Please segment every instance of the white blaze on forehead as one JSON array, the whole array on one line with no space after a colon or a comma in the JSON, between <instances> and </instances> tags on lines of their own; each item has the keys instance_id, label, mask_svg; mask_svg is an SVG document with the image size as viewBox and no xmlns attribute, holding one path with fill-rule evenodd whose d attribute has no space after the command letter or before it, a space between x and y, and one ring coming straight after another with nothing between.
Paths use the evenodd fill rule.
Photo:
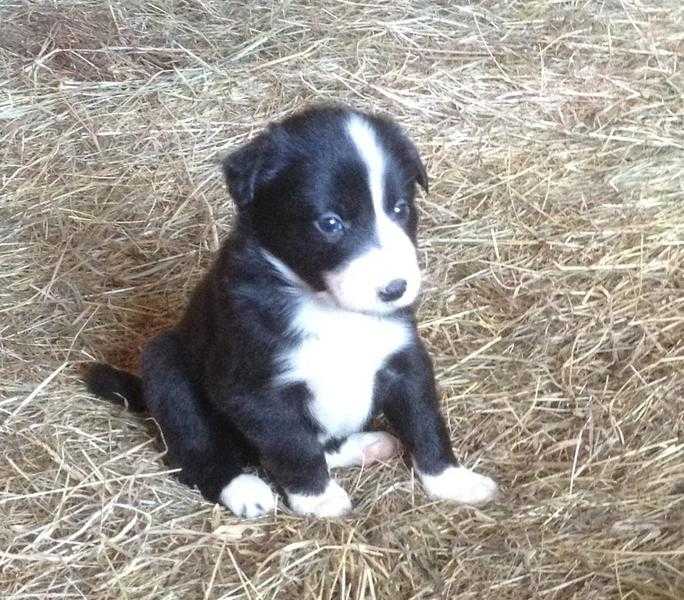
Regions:
<instances>
[{"instance_id":1,"label":"white blaze on forehead","mask_svg":"<svg viewBox=\"0 0 684 600\"><path fill-rule=\"evenodd\" d=\"M385 214L383 205L384 189L385 158L383 150L378 143L371 125L358 115L354 115L350 118L347 128L352 141L356 149L368 169L369 185L376 218Z\"/></svg>"}]
</instances>

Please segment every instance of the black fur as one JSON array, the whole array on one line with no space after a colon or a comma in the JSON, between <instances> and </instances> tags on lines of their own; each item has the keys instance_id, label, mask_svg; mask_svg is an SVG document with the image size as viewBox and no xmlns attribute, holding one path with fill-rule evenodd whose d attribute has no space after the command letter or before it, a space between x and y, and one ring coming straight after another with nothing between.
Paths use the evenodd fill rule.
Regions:
<instances>
[{"instance_id":1,"label":"black fur","mask_svg":"<svg viewBox=\"0 0 684 600\"><path fill-rule=\"evenodd\" d=\"M95 363L87 367L84 378L86 384L91 392L116 404L122 405L134 412L143 412L145 408L142 385L142 380L138 377L125 371L117 369L107 364Z\"/></svg>"},{"instance_id":2,"label":"black fur","mask_svg":"<svg viewBox=\"0 0 684 600\"><path fill-rule=\"evenodd\" d=\"M112 401L126 398L129 408L148 411L160 424L171 460L182 468L181 476L189 485L197 485L207 500L216 501L221 489L247 466L260 463L284 491L313 494L322 492L329 479L319 427L309 413L310 392L304 383L274 385L280 352L301 342L290 326L300 289L265 257L263 248L278 258L315 291L326 288L321 274L335 268L360 248L372 242L366 176L350 143L341 133L340 122L352 112L339 106L310 109L273 126L224 160L223 169L229 189L238 207L237 223L210 270L195 290L185 313L177 326L148 343L142 355L141 384L138 378L104 365L93 365L86 379L91 391ZM439 473L445 466L457 464L452 452L447 430L440 415L430 360L416 332L412 308L404 308L385 318L406 321L412 333L411 343L390 359L376 375L375 398L369 420L383 411L420 468L425 473ZM416 183L427 189L427 175L415 148L396 125L386 119L368 116L388 156L385 203L404 198L409 207L400 224L415 242L418 213L413 205ZM327 243L311 224L320 214L333 209L350 224L350 234L338 243ZM341 440L329 440L330 448Z\"/></svg>"}]
</instances>

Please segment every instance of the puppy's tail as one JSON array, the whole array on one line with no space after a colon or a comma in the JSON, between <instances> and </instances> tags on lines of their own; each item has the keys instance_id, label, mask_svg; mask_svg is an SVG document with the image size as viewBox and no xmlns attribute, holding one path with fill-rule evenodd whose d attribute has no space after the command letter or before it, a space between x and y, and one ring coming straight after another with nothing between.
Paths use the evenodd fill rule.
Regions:
<instances>
[{"instance_id":1,"label":"puppy's tail","mask_svg":"<svg viewBox=\"0 0 684 600\"><path fill-rule=\"evenodd\" d=\"M92 363L85 368L84 380L89 391L94 394L126 408L134 412L144 412L145 408L142 386L142 380L137 376L125 371L117 369L105 363Z\"/></svg>"}]
</instances>

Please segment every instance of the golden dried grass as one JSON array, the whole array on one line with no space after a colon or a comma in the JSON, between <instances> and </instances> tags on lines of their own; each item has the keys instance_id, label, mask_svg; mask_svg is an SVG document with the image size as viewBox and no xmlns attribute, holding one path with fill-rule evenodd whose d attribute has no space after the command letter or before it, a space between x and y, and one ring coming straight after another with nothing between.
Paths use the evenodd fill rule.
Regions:
<instances>
[{"instance_id":1,"label":"golden dried grass","mask_svg":"<svg viewBox=\"0 0 684 600\"><path fill-rule=\"evenodd\" d=\"M413 2L228 3L216 0L71 2L15 2L0 4L0 175L0 358L2 369L0 408L0 595L4 598L578 598L676 599L684 597L683 542L684 447L682 439L684 296L684 192L683 16L680 0ZM147 424L84 393L76 366L95 357L134 367L141 342L174 319L231 223L232 211L215 165L217 158L275 118L317 100L339 100L393 114L415 138L429 166L433 190L422 202L422 251L428 275L420 327L435 359L445 407L459 456L500 480L505 493L500 503L478 510L428 502L403 462L341 474L358 507L353 517L338 521L301 520L284 512L255 522L240 522L175 481L165 468Z\"/></svg>"}]
</instances>

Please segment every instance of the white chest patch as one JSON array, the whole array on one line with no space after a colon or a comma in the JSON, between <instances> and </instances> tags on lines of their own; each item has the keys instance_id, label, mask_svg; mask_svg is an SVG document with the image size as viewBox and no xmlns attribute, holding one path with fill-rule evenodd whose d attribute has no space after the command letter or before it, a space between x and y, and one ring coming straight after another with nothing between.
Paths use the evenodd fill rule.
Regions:
<instances>
[{"instance_id":1,"label":"white chest patch","mask_svg":"<svg viewBox=\"0 0 684 600\"><path fill-rule=\"evenodd\" d=\"M360 430L367 420L371 412L376 374L390 356L408 344L410 337L410 329L404 322L342 310L323 301L313 298L302 303L292 325L302 334L302 342L283 358L285 369L279 380L283 382L304 382L313 396L310 406L311 413L324 432L320 441L333 437L343 437Z\"/></svg>"}]
</instances>

